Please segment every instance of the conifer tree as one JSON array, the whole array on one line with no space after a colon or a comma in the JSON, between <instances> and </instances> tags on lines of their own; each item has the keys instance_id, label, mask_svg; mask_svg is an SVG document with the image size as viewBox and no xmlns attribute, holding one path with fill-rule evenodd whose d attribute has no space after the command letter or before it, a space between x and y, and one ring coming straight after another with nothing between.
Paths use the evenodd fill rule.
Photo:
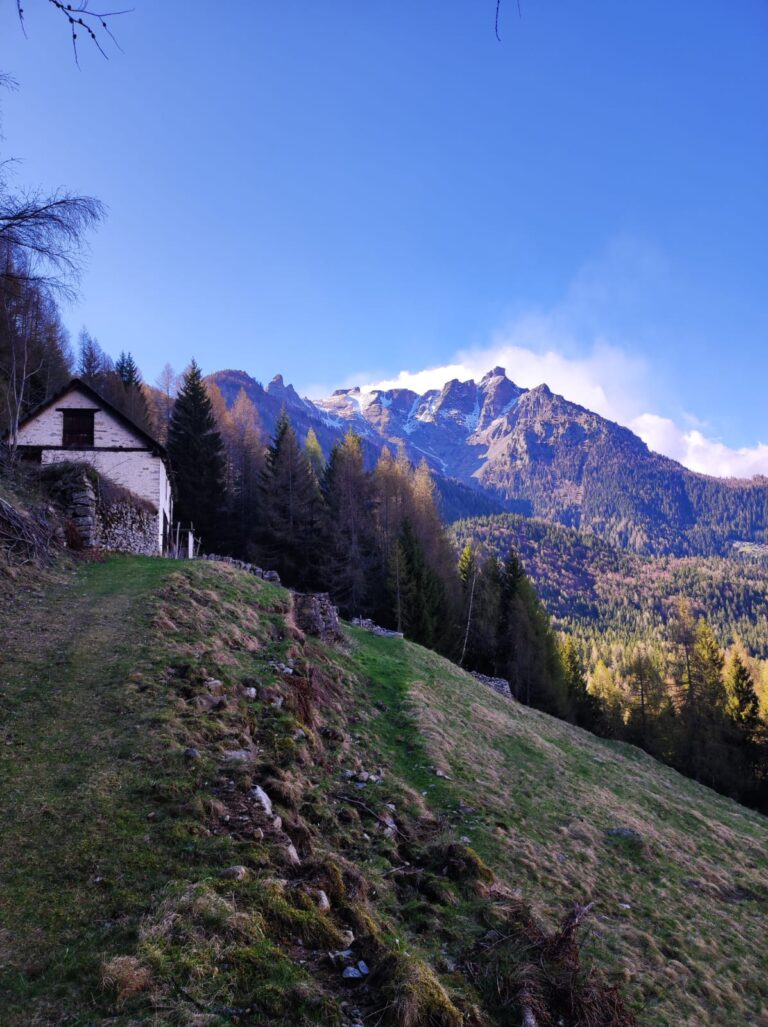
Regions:
<instances>
[{"instance_id":1,"label":"conifer tree","mask_svg":"<svg viewBox=\"0 0 768 1027\"><path fill-rule=\"evenodd\" d=\"M397 566L397 582L398 594L393 595L393 603L399 614L398 623L408 638L426 647L439 650L446 640L445 635L447 605L443 583L434 570L429 566L419 540L410 521L406 519L401 530L394 556ZM393 580L392 567L390 563L390 584Z\"/></svg>"},{"instance_id":2,"label":"conifer tree","mask_svg":"<svg viewBox=\"0 0 768 1027\"><path fill-rule=\"evenodd\" d=\"M575 641L571 636L567 636L561 647L561 659L563 670L564 681L575 721L579 726L592 730L597 727L599 715L599 704L594 696L590 694L582 658Z\"/></svg>"},{"instance_id":3,"label":"conifer tree","mask_svg":"<svg viewBox=\"0 0 768 1027\"><path fill-rule=\"evenodd\" d=\"M326 534L327 546L324 577L332 593L344 610L354 617L368 611L366 606L381 575L376 541L374 511L374 493L371 478L365 471L360 437L350 430L345 435L343 440L334 446L323 478L323 491L327 514Z\"/></svg>"},{"instance_id":4,"label":"conifer tree","mask_svg":"<svg viewBox=\"0 0 768 1027\"><path fill-rule=\"evenodd\" d=\"M322 548L322 499L317 482L284 408L278 420L272 442L266 452L266 463L259 490L258 547L260 558L267 566L277 569L287 583L299 589L310 589L319 587L319 565Z\"/></svg>"},{"instance_id":5,"label":"conifer tree","mask_svg":"<svg viewBox=\"0 0 768 1027\"><path fill-rule=\"evenodd\" d=\"M326 464L325 458L316 433L314 429L310 427L308 431L305 443L304 451L310 466L319 483L322 479Z\"/></svg>"},{"instance_id":6,"label":"conifer tree","mask_svg":"<svg viewBox=\"0 0 768 1027\"><path fill-rule=\"evenodd\" d=\"M738 727L746 742L752 741L756 736L761 724L759 701L756 693L752 676L738 652L734 652L729 663L725 681L726 697L726 711L730 719Z\"/></svg>"},{"instance_id":7,"label":"conifer tree","mask_svg":"<svg viewBox=\"0 0 768 1027\"><path fill-rule=\"evenodd\" d=\"M144 394L142 376L137 364L131 353L122 352L114 365L114 372L122 386L122 390L116 387L108 388L109 396L118 408L145 431L151 428L148 405Z\"/></svg>"},{"instance_id":8,"label":"conifer tree","mask_svg":"<svg viewBox=\"0 0 768 1027\"><path fill-rule=\"evenodd\" d=\"M224 454L222 441L216 426L210 399L199 367L194 360L184 378L169 425L167 449L174 473L176 492L176 517L185 527L191 523L207 548L216 543L218 519L223 506L224 470Z\"/></svg>"}]
</instances>

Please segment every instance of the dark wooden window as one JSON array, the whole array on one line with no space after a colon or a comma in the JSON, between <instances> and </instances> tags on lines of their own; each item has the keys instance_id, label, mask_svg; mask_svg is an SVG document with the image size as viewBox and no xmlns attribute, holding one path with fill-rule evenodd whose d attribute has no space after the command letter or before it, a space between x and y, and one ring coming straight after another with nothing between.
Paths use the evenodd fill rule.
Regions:
<instances>
[{"instance_id":1,"label":"dark wooden window","mask_svg":"<svg viewBox=\"0 0 768 1027\"><path fill-rule=\"evenodd\" d=\"M64 448L78 449L94 447L94 410L69 409L63 411L63 436L62 443Z\"/></svg>"}]
</instances>

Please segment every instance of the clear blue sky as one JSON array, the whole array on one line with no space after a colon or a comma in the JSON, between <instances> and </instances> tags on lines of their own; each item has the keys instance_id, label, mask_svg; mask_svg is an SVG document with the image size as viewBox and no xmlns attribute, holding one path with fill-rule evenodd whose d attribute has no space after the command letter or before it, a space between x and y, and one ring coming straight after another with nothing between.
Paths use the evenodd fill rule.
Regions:
<instances>
[{"instance_id":1,"label":"clear blue sky","mask_svg":"<svg viewBox=\"0 0 768 1027\"><path fill-rule=\"evenodd\" d=\"M135 10L113 23L124 53L111 49L109 62L83 44L80 70L74 65L66 28L44 0L27 0L27 40L19 29L12 0L0 3L0 68L17 78L20 89L2 99L3 153L20 157L19 182L69 187L101 197L110 213L95 238L81 297L64 315L74 336L84 323L112 354L129 348L151 381L166 360L181 369L194 354L206 370L240 366L264 381L278 371L304 389L448 363L458 350L486 346L533 313L558 322L558 343L568 359L586 357L598 338L646 362L645 405L683 425L685 411L702 420L705 433L735 447L767 441L768 303L768 4L763 0L592 0L585 4L535 0L504 0L500 44L493 33L494 0L329 0L208 2L135 0ZM532 330L529 347L553 345Z\"/></svg>"}]
</instances>

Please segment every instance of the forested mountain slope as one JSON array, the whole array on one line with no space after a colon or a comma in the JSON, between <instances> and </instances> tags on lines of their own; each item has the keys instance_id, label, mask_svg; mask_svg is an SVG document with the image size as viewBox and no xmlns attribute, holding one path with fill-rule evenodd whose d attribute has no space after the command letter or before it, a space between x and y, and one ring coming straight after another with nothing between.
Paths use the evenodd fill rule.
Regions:
<instances>
[{"instance_id":1,"label":"forested mountain slope","mask_svg":"<svg viewBox=\"0 0 768 1027\"><path fill-rule=\"evenodd\" d=\"M605 741L500 697L444 659L410 643L347 628L337 643L299 630L289 593L227 566L119 557L53 573L19 594L0 624L2 675L0 962L3 1023L178 1024L375 1024L483 1027L521 1021L527 1010L540 1024L575 1023L574 1002L597 1002L599 1024L631 1024L610 982L620 986L641 1025L758 1023L768 1008L763 958L768 840L767 820L677 775L631 747ZM576 975L571 934L551 934L574 906L594 902L581 956L601 973Z\"/></svg>"},{"instance_id":2,"label":"forested mountain slope","mask_svg":"<svg viewBox=\"0 0 768 1027\"><path fill-rule=\"evenodd\" d=\"M503 368L493 368L480 382L455 380L421 395L405 388L363 393L358 389L344 389L321 401L304 400L278 376L265 388L241 371L223 371L211 376L231 404L242 387L260 413L265 430L271 432L283 405L300 435L313 428L327 453L335 439L351 428L361 436L370 461L385 447L403 447L412 461L426 460L439 479L453 480L506 510L594 532L613 544L643 554L725 555L739 542L768 543L768 480L730 481L693 473L674 461L653 452L633 432L555 394L545 385L525 391L508 379ZM447 513L468 516L479 512L467 492L462 496L454 490Z\"/></svg>"},{"instance_id":3,"label":"forested mountain slope","mask_svg":"<svg viewBox=\"0 0 768 1027\"><path fill-rule=\"evenodd\" d=\"M450 527L458 548L472 542L503 559L511 547L518 553L556 625L567 630L578 628L606 636L657 638L677 598L684 595L710 623L724 646L739 638L756 657L768 658L768 555L735 552L729 557L644 557L611 545L597 535L517 515L505 514L459 520Z\"/></svg>"}]
</instances>

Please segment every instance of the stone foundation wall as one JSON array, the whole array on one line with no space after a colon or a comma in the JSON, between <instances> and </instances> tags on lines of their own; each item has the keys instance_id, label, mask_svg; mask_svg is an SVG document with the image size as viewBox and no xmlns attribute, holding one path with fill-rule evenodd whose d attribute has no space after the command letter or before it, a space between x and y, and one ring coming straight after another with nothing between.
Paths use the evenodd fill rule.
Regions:
<instances>
[{"instance_id":1,"label":"stone foundation wall","mask_svg":"<svg viewBox=\"0 0 768 1027\"><path fill-rule=\"evenodd\" d=\"M148 556L157 555L158 551L157 538L157 515L128 501L123 500L104 506L96 504L96 547L116 551Z\"/></svg>"},{"instance_id":2,"label":"stone foundation wall","mask_svg":"<svg viewBox=\"0 0 768 1027\"><path fill-rule=\"evenodd\" d=\"M46 469L46 476L51 494L70 522L80 546L84 549L100 548L140 555L158 555L157 530L158 515L146 502L110 482L103 481L89 468L69 465L58 478L50 469Z\"/></svg>"}]
</instances>

